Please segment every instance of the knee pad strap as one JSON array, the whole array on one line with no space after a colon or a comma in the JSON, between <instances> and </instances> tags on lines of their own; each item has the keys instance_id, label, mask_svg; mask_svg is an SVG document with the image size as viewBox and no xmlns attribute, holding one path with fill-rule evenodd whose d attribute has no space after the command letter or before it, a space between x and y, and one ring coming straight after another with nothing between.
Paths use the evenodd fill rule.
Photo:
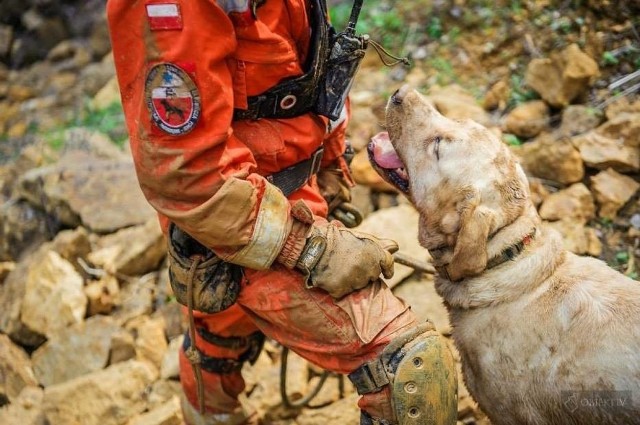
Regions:
<instances>
[{"instance_id":1,"label":"knee pad strap","mask_svg":"<svg viewBox=\"0 0 640 425\"><path fill-rule=\"evenodd\" d=\"M390 383L389 376L393 374L395 370L394 366L404 355L402 348L408 343L424 333L435 329L431 322L426 322L400 335L389 342L379 357L364 364L354 371L349 374L348 377L354 385L359 395L362 395L379 391L386 385Z\"/></svg>"}]
</instances>

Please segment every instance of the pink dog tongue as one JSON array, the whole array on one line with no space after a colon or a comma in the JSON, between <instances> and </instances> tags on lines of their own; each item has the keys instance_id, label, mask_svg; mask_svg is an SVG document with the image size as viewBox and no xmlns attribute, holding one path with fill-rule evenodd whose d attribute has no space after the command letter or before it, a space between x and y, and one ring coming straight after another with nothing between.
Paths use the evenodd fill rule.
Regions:
<instances>
[{"instance_id":1,"label":"pink dog tongue","mask_svg":"<svg viewBox=\"0 0 640 425\"><path fill-rule=\"evenodd\" d=\"M403 168L404 166L392 145L387 132L381 132L372 137L373 147L373 155L375 160L378 165L384 168L390 169Z\"/></svg>"}]
</instances>

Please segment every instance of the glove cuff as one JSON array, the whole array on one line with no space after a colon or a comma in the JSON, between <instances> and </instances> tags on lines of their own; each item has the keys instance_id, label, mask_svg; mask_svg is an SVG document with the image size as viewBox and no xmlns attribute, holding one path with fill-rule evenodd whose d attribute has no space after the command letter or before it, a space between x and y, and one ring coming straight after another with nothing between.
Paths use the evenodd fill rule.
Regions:
<instances>
[{"instance_id":1,"label":"glove cuff","mask_svg":"<svg viewBox=\"0 0 640 425\"><path fill-rule=\"evenodd\" d=\"M284 245L276 259L277 262L292 270L295 266L304 249L307 239L310 235L314 219L313 215L307 206L303 201L298 201L292 206L291 215L294 218L291 230L285 241Z\"/></svg>"}]
</instances>

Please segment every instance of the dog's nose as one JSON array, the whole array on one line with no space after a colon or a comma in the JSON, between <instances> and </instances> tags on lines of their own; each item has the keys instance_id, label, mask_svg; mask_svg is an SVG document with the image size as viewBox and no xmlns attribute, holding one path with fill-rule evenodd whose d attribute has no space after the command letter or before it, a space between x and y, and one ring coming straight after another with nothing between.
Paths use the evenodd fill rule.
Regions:
<instances>
[{"instance_id":1,"label":"dog's nose","mask_svg":"<svg viewBox=\"0 0 640 425\"><path fill-rule=\"evenodd\" d=\"M392 95L391 100L393 104L398 105L402 104L403 101L405 97L410 90L410 86L407 84L405 84Z\"/></svg>"}]
</instances>

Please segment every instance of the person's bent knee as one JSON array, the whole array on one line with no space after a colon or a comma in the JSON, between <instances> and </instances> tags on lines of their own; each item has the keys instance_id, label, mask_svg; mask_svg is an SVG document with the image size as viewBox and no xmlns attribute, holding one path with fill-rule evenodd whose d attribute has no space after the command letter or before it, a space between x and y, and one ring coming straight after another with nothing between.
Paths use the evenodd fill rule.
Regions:
<instances>
[{"instance_id":1,"label":"person's bent knee","mask_svg":"<svg viewBox=\"0 0 640 425\"><path fill-rule=\"evenodd\" d=\"M444 339L435 329L431 323L427 322L412 329L394 338L385 348L379 357L363 365L350 374L349 378L363 398L370 397L388 387L386 391L389 395L393 413L389 414L385 408L380 409L372 408L362 412L361 425L444 425L455 424L457 419L457 379L454 359Z\"/></svg>"}]
</instances>

